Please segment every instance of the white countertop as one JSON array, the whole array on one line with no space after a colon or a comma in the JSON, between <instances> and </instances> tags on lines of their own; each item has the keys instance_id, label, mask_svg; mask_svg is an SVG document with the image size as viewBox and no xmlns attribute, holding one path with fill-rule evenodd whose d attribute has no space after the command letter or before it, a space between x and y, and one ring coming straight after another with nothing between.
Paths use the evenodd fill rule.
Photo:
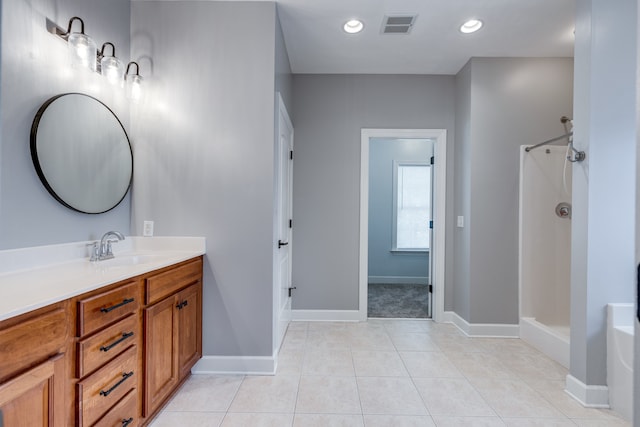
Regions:
<instances>
[{"instance_id":1,"label":"white countertop","mask_svg":"<svg viewBox=\"0 0 640 427\"><path fill-rule=\"evenodd\" d=\"M89 261L90 242L82 242L0 251L0 321L12 317L88 292L113 283L143 274L205 254L206 250L205 237L126 237L125 240L113 244L114 259L110 260L94 262Z\"/></svg>"}]
</instances>

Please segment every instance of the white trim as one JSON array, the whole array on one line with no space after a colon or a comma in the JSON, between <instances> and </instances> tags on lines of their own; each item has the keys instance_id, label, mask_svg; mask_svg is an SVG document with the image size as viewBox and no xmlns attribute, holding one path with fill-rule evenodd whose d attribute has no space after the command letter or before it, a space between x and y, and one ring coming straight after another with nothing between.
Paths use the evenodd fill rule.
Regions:
<instances>
[{"instance_id":1,"label":"white trim","mask_svg":"<svg viewBox=\"0 0 640 427\"><path fill-rule=\"evenodd\" d=\"M466 335L470 337L488 337L511 338L519 338L519 325L505 324L471 324L456 313L451 311L444 312L443 322L448 323L452 323L460 329Z\"/></svg>"},{"instance_id":2,"label":"white trim","mask_svg":"<svg viewBox=\"0 0 640 427\"><path fill-rule=\"evenodd\" d=\"M274 375L276 368L276 358L267 356L203 356L191 370L192 374L230 374L253 375Z\"/></svg>"},{"instance_id":3,"label":"white trim","mask_svg":"<svg viewBox=\"0 0 640 427\"><path fill-rule=\"evenodd\" d=\"M447 149L446 140L447 133L446 129L361 129L360 223L359 290L359 320L366 321L367 317L368 242L369 165L369 152L370 138L378 137L397 138L414 138L435 139L434 147L435 169L433 186L435 199L434 206L433 270L431 274L433 279L433 320L442 323L444 316L445 258L446 206L446 167L447 163L446 154Z\"/></svg>"},{"instance_id":4,"label":"white trim","mask_svg":"<svg viewBox=\"0 0 640 427\"><path fill-rule=\"evenodd\" d=\"M566 380L566 387L565 392L582 404L584 406L590 408L609 408L609 395L607 386L599 386L587 385L571 375L567 375Z\"/></svg>"},{"instance_id":5,"label":"white trim","mask_svg":"<svg viewBox=\"0 0 640 427\"><path fill-rule=\"evenodd\" d=\"M408 276L368 276L368 283L373 284L413 284L428 285L428 277Z\"/></svg>"},{"instance_id":6,"label":"white trim","mask_svg":"<svg viewBox=\"0 0 640 427\"><path fill-rule=\"evenodd\" d=\"M292 321L353 321L357 322L362 320L358 310L292 310Z\"/></svg>"},{"instance_id":7,"label":"white trim","mask_svg":"<svg viewBox=\"0 0 640 427\"><path fill-rule=\"evenodd\" d=\"M522 317L520 320L520 338L540 351L565 367L569 369L570 357L570 338L562 335L550 328L532 318Z\"/></svg>"}]
</instances>

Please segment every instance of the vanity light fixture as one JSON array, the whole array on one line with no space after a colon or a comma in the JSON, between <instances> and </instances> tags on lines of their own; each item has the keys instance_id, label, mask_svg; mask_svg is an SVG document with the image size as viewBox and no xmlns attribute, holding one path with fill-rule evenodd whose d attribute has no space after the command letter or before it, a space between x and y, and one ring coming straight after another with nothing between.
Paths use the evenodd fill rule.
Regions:
<instances>
[{"instance_id":1,"label":"vanity light fixture","mask_svg":"<svg viewBox=\"0 0 640 427\"><path fill-rule=\"evenodd\" d=\"M122 86L125 71L123 62L115 56L115 46L110 42L104 42L98 55L100 66L100 73L112 84ZM111 46L111 56L105 55L105 47Z\"/></svg>"},{"instance_id":2,"label":"vanity light fixture","mask_svg":"<svg viewBox=\"0 0 640 427\"><path fill-rule=\"evenodd\" d=\"M361 21L357 19L352 19L348 21L343 25L343 30L347 33L351 34L355 34L360 32L362 31L364 27L364 23Z\"/></svg>"},{"instance_id":3,"label":"vanity light fixture","mask_svg":"<svg viewBox=\"0 0 640 427\"><path fill-rule=\"evenodd\" d=\"M85 34L84 29L84 22L81 18L74 16L69 21L67 31L63 33L60 28L56 28L56 34L68 42L68 47L71 59L72 66L78 66L85 67L93 71L96 71L96 64L97 46L95 42L92 38ZM73 23L76 20L80 22L80 32L71 32Z\"/></svg>"},{"instance_id":4,"label":"vanity light fixture","mask_svg":"<svg viewBox=\"0 0 640 427\"><path fill-rule=\"evenodd\" d=\"M115 45L106 41L98 52L96 42L84 33L84 22L80 17L74 16L69 20L68 27L66 31L47 18L47 30L66 41L70 52L73 66L80 65L98 72L112 84L121 87L126 85L126 97L137 102L142 96L142 77L139 73L139 63L132 61L128 63L125 70L124 63L115 56ZM74 21L80 21L80 32L71 32ZM111 47L111 56L105 53L106 47ZM135 65L135 73L130 73L131 65Z\"/></svg>"},{"instance_id":5,"label":"vanity light fixture","mask_svg":"<svg viewBox=\"0 0 640 427\"><path fill-rule=\"evenodd\" d=\"M141 99L142 95L142 83L143 79L139 72L139 65L136 61L132 61L127 64L125 76L126 92L127 98L137 102ZM135 73L131 74L129 72L132 65L136 66L135 67Z\"/></svg>"},{"instance_id":6,"label":"vanity light fixture","mask_svg":"<svg viewBox=\"0 0 640 427\"><path fill-rule=\"evenodd\" d=\"M461 29L459 29L461 33L468 34L473 33L479 30L483 27L483 23L481 20L477 19L471 19L462 24L460 28Z\"/></svg>"}]
</instances>

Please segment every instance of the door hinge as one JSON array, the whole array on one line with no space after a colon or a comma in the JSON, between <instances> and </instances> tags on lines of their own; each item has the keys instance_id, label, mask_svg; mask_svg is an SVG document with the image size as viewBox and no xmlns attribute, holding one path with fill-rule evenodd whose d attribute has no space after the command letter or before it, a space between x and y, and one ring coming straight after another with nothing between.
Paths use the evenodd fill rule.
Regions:
<instances>
[{"instance_id":1,"label":"door hinge","mask_svg":"<svg viewBox=\"0 0 640 427\"><path fill-rule=\"evenodd\" d=\"M290 219L289 222L289 228L292 228L292 219Z\"/></svg>"},{"instance_id":2,"label":"door hinge","mask_svg":"<svg viewBox=\"0 0 640 427\"><path fill-rule=\"evenodd\" d=\"M292 297L292 291L298 288L294 286L293 287L289 287L288 290L288 296L291 297Z\"/></svg>"},{"instance_id":3,"label":"door hinge","mask_svg":"<svg viewBox=\"0 0 640 427\"><path fill-rule=\"evenodd\" d=\"M433 285L429 284L428 287L428 293L433 293Z\"/></svg>"},{"instance_id":4,"label":"door hinge","mask_svg":"<svg viewBox=\"0 0 640 427\"><path fill-rule=\"evenodd\" d=\"M433 165L435 164L435 160L434 156L431 156L430 160L430 164Z\"/></svg>"},{"instance_id":5,"label":"door hinge","mask_svg":"<svg viewBox=\"0 0 640 427\"><path fill-rule=\"evenodd\" d=\"M290 157L289 155L291 161L292 159L293 161L293 150L290 150Z\"/></svg>"},{"instance_id":6,"label":"door hinge","mask_svg":"<svg viewBox=\"0 0 640 427\"><path fill-rule=\"evenodd\" d=\"M433 220L430 220L429 223L429 228L432 229L433 229Z\"/></svg>"}]
</instances>

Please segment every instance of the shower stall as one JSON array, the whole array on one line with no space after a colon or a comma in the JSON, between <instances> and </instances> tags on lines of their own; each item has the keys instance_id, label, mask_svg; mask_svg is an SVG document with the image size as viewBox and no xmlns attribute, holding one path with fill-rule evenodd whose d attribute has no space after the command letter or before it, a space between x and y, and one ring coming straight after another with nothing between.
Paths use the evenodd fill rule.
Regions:
<instances>
[{"instance_id":1,"label":"shower stall","mask_svg":"<svg viewBox=\"0 0 640 427\"><path fill-rule=\"evenodd\" d=\"M533 147L522 146L520 155L519 274L520 337L565 367L569 366L571 226L571 184L572 162L583 160L584 154L573 149L572 144L560 146L546 145L550 140ZM569 133L551 141L569 138Z\"/></svg>"}]
</instances>

